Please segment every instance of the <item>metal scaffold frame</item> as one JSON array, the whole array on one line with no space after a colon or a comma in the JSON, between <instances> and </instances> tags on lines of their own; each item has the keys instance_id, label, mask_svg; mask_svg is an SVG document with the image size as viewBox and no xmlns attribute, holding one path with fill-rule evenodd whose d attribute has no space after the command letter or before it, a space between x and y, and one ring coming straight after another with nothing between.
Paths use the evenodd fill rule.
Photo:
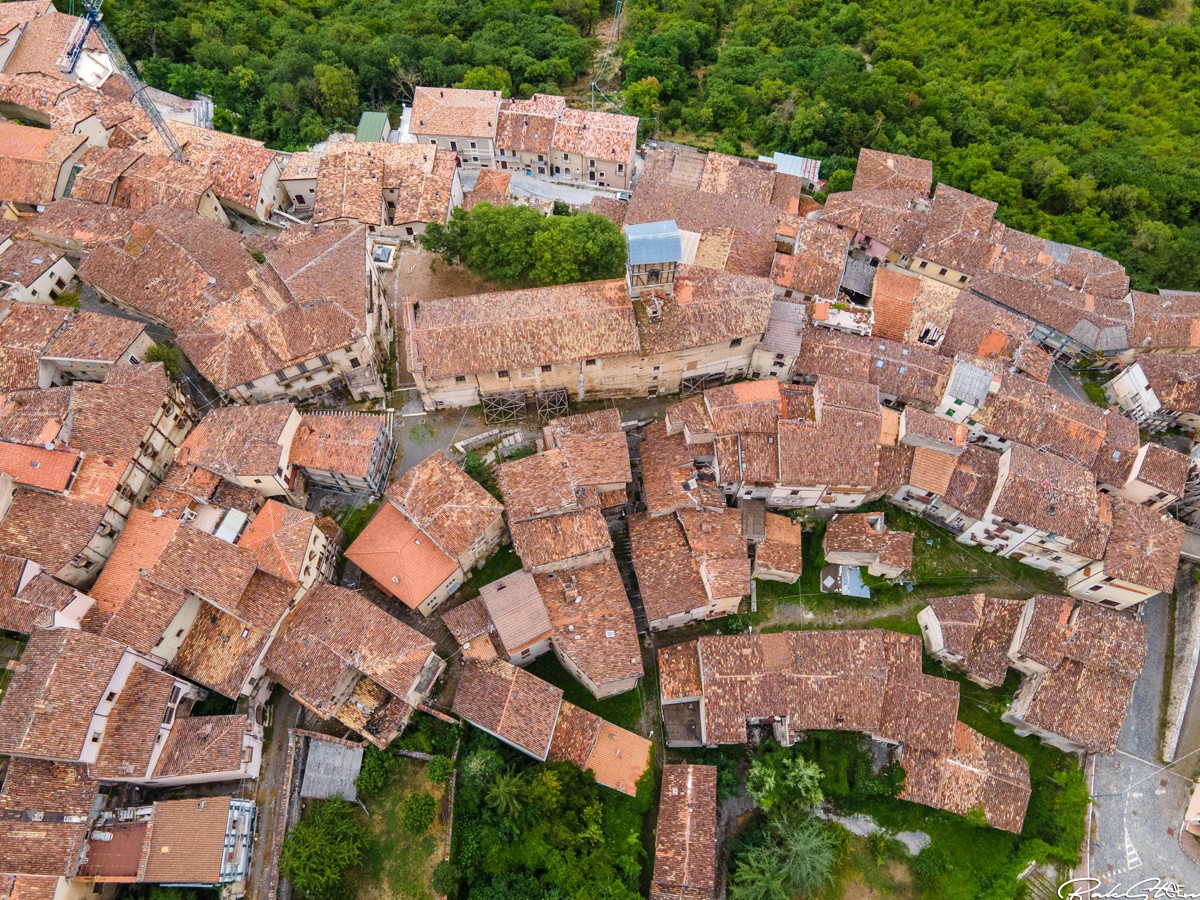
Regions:
<instances>
[{"instance_id":1,"label":"metal scaffold frame","mask_svg":"<svg viewBox=\"0 0 1200 900\"><path fill-rule=\"evenodd\" d=\"M536 412L538 420L543 423L567 415L569 411L569 394L566 388L559 387L548 391L540 391L536 393Z\"/></svg>"},{"instance_id":2,"label":"metal scaffold frame","mask_svg":"<svg viewBox=\"0 0 1200 900\"><path fill-rule=\"evenodd\" d=\"M483 411L484 423L491 425L523 422L527 416L526 397L522 391L501 391L490 393L481 393L480 397Z\"/></svg>"}]
</instances>

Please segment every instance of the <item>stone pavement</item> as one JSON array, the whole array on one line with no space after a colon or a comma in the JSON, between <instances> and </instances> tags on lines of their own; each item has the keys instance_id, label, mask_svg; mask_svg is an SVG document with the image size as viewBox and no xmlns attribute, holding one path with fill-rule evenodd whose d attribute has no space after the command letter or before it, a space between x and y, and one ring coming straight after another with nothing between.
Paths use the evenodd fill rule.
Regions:
<instances>
[{"instance_id":1,"label":"stone pavement","mask_svg":"<svg viewBox=\"0 0 1200 900\"><path fill-rule=\"evenodd\" d=\"M1168 598L1163 594L1142 605L1149 641L1148 660L1135 689L1115 755L1096 757L1091 789L1094 802L1089 860L1092 877L1101 879L1106 886L1129 885L1146 878L1173 879L1190 892L1200 892L1200 867L1185 854L1179 844L1179 830L1192 786L1191 779L1171 769L1158 771L1163 765L1158 759L1158 742L1167 632ZM1190 775L1192 756L1176 768ZM1181 755L1196 748L1181 747Z\"/></svg>"}]
</instances>

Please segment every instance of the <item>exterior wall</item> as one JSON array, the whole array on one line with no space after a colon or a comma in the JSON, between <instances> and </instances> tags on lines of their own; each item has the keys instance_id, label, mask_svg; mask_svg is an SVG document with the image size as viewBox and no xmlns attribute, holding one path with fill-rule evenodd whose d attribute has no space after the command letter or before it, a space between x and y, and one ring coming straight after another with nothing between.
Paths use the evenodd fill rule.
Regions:
<instances>
[{"instance_id":1,"label":"exterior wall","mask_svg":"<svg viewBox=\"0 0 1200 900\"><path fill-rule=\"evenodd\" d=\"M494 163L494 139L490 137L466 137L446 135L437 135L412 132L418 143L436 146L443 149L450 150L458 154L463 168L474 169L482 167L492 167Z\"/></svg>"},{"instance_id":2,"label":"exterior wall","mask_svg":"<svg viewBox=\"0 0 1200 900\"><path fill-rule=\"evenodd\" d=\"M72 381L82 381L101 382L110 368L118 365L136 364L144 360L146 351L155 343L147 332L142 332L117 360L79 360L43 357L42 363L51 369L51 384L62 385Z\"/></svg>"},{"instance_id":3,"label":"exterior wall","mask_svg":"<svg viewBox=\"0 0 1200 900\"><path fill-rule=\"evenodd\" d=\"M532 573L545 573L563 571L598 564L606 561L611 558L611 551L607 548L600 548L584 554L566 559L558 560L541 565L528 567Z\"/></svg>"},{"instance_id":4,"label":"exterior wall","mask_svg":"<svg viewBox=\"0 0 1200 900\"><path fill-rule=\"evenodd\" d=\"M49 304L62 293L76 276L76 271L66 257L62 257L48 269L28 285L13 282L6 292L6 298L25 302Z\"/></svg>"},{"instance_id":5,"label":"exterior wall","mask_svg":"<svg viewBox=\"0 0 1200 900\"><path fill-rule=\"evenodd\" d=\"M978 546L997 555L1018 560L1032 567L1046 570L1065 578L1093 560L1068 551L1073 542L1063 537L1046 533L1029 526L1011 522L989 515L982 520L977 521L962 532L957 539L961 543Z\"/></svg>"},{"instance_id":6,"label":"exterior wall","mask_svg":"<svg viewBox=\"0 0 1200 900\"><path fill-rule=\"evenodd\" d=\"M578 362L549 363L531 368L484 373L472 373L435 380L427 379L418 371L413 374L426 409L472 406L480 403L479 394L520 389L528 394L565 387L574 399L645 397L678 393L683 378L710 375L731 379L749 373L751 354L763 335L755 334L741 339L668 353L645 356L616 356Z\"/></svg>"},{"instance_id":7,"label":"exterior wall","mask_svg":"<svg viewBox=\"0 0 1200 900\"><path fill-rule=\"evenodd\" d=\"M580 154L567 153L552 147L549 155L549 175L553 178L577 181L606 187L624 189L628 188L633 165L634 154L632 146L628 159L620 162L614 162L586 157Z\"/></svg>"},{"instance_id":8,"label":"exterior wall","mask_svg":"<svg viewBox=\"0 0 1200 900\"><path fill-rule=\"evenodd\" d=\"M415 608L421 615L427 617L433 614L440 606L462 583L465 578L463 570L459 567L420 604ZM404 602L393 591L394 585L372 579L379 588L387 594L402 603Z\"/></svg>"},{"instance_id":9,"label":"exterior wall","mask_svg":"<svg viewBox=\"0 0 1200 900\"><path fill-rule=\"evenodd\" d=\"M374 341L367 335L353 343L318 357L265 376L223 392L234 402L248 404L284 399L307 399L345 384L357 400L383 397L383 381L378 369L378 360Z\"/></svg>"},{"instance_id":10,"label":"exterior wall","mask_svg":"<svg viewBox=\"0 0 1200 900\"><path fill-rule=\"evenodd\" d=\"M64 198L74 167L82 156L89 148L89 141L85 141L64 162L60 170L55 189L54 196L56 200Z\"/></svg>"},{"instance_id":11,"label":"exterior wall","mask_svg":"<svg viewBox=\"0 0 1200 900\"><path fill-rule=\"evenodd\" d=\"M597 699L605 699L632 690L637 686L639 679L635 677L599 684L594 681L579 668L565 653L561 651L556 641L553 646L555 654L561 665Z\"/></svg>"},{"instance_id":12,"label":"exterior wall","mask_svg":"<svg viewBox=\"0 0 1200 900\"><path fill-rule=\"evenodd\" d=\"M553 648L561 661L562 655L558 653L558 648L553 646L551 634L547 633L538 639L521 647L508 651L508 662L518 666L525 666L544 655Z\"/></svg>"},{"instance_id":13,"label":"exterior wall","mask_svg":"<svg viewBox=\"0 0 1200 900\"><path fill-rule=\"evenodd\" d=\"M769 508L778 509L791 509L803 507L814 507L818 509L843 511L856 508L866 501L871 488L864 486L832 485L775 485L765 499Z\"/></svg>"},{"instance_id":14,"label":"exterior wall","mask_svg":"<svg viewBox=\"0 0 1200 900\"><path fill-rule=\"evenodd\" d=\"M1160 592L1106 575L1103 571L1103 562L1096 562L1081 569L1070 577L1067 582L1067 590L1070 595L1116 609L1125 609L1136 605L1155 596Z\"/></svg>"},{"instance_id":15,"label":"exterior wall","mask_svg":"<svg viewBox=\"0 0 1200 900\"><path fill-rule=\"evenodd\" d=\"M756 564L753 573L753 578L763 580L768 580L790 584L796 583L799 579L799 574L784 571L770 568Z\"/></svg>"},{"instance_id":16,"label":"exterior wall","mask_svg":"<svg viewBox=\"0 0 1200 900\"><path fill-rule=\"evenodd\" d=\"M532 176L548 177L550 169L549 153L538 153L499 148L495 160L495 167L502 170L526 173Z\"/></svg>"},{"instance_id":17,"label":"exterior wall","mask_svg":"<svg viewBox=\"0 0 1200 900\"><path fill-rule=\"evenodd\" d=\"M465 573L469 573L483 563L502 543L506 543L508 539L507 529L502 513L498 513L495 518L480 535L476 537L458 558L458 563Z\"/></svg>"},{"instance_id":18,"label":"exterior wall","mask_svg":"<svg viewBox=\"0 0 1200 900\"><path fill-rule=\"evenodd\" d=\"M196 212L200 215L226 227L230 225L229 219L215 194L209 188L201 197Z\"/></svg>"},{"instance_id":19,"label":"exterior wall","mask_svg":"<svg viewBox=\"0 0 1200 900\"><path fill-rule=\"evenodd\" d=\"M1170 427L1173 423L1175 416L1171 411L1163 408L1156 395L1149 385L1140 364L1135 363L1104 385L1107 399L1125 414L1150 431L1160 431Z\"/></svg>"},{"instance_id":20,"label":"exterior wall","mask_svg":"<svg viewBox=\"0 0 1200 900\"><path fill-rule=\"evenodd\" d=\"M311 212L314 206L317 182L316 177L310 178L281 179L280 184L294 205L293 212Z\"/></svg>"},{"instance_id":21,"label":"exterior wall","mask_svg":"<svg viewBox=\"0 0 1200 900\"><path fill-rule=\"evenodd\" d=\"M942 283L964 289L969 289L971 278L969 274L950 268L939 263L913 255L907 267L916 273Z\"/></svg>"}]
</instances>

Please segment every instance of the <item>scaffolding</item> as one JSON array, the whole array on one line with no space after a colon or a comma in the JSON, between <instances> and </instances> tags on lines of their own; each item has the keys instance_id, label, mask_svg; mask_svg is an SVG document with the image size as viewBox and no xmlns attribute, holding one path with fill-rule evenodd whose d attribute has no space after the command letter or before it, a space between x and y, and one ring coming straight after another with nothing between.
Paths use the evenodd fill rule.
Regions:
<instances>
[{"instance_id":1,"label":"scaffolding","mask_svg":"<svg viewBox=\"0 0 1200 900\"><path fill-rule=\"evenodd\" d=\"M722 373L708 373L710 374L683 377L680 386L680 396L685 397L700 393L707 389L724 383L726 376Z\"/></svg>"},{"instance_id":2,"label":"scaffolding","mask_svg":"<svg viewBox=\"0 0 1200 900\"><path fill-rule=\"evenodd\" d=\"M502 391L490 393L481 393L481 401L485 423L490 425L505 424L523 422L527 415L525 394L520 391Z\"/></svg>"},{"instance_id":3,"label":"scaffolding","mask_svg":"<svg viewBox=\"0 0 1200 900\"><path fill-rule=\"evenodd\" d=\"M536 413L539 422L545 423L557 418L564 416L569 412L569 395L565 386L547 391L540 391L536 393Z\"/></svg>"}]
</instances>

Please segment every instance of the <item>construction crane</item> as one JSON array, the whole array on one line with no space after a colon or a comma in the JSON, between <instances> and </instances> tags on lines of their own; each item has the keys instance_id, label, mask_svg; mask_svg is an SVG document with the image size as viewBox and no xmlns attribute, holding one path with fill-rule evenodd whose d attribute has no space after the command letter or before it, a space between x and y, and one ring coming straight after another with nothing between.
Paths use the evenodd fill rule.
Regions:
<instances>
[{"instance_id":1,"label":"construction crane","mask_svg":"<svg viewBox=\"0 0 1200 900\"><path fill-rule=\"evenodd\" d=\"M76 24L60 62L60 69L65 75L73 72L93 30L97 33L104 48L113 63L130 85L134 99L145 113L170 152L170 156L177 161L184 161L183 152L156 105L146 94L146 86L136 75L121 49L103 22L101 8L103 0L83 0L83 14Z\"/></svg>"}]
</instances>

